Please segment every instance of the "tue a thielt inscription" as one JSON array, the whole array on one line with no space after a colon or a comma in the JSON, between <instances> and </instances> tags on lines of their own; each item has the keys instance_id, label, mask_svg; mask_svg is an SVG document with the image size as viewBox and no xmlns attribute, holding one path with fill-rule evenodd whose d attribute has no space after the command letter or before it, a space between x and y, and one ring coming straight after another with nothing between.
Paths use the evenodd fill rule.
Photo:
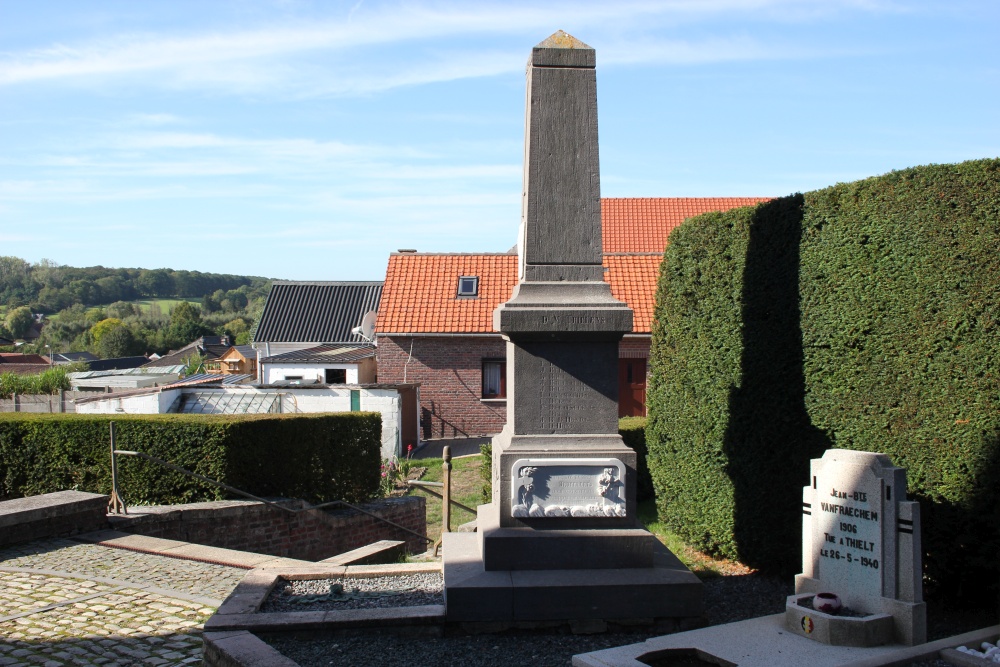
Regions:
<instances>
[{"instance_id":1,"label":"tue a thielt inscription","mask_svg":"<svg viewBox=\"0 0 1000 667\"><path fill-rule=\"evenodd\" d=\"M841 469L827 468L817 476L817 502L812 507L815 530L813 534L813 547L819 558L819 565L822 578L834 591L845 590L863 591L866 596L879 597L882 593L881 576L879 570L882 560L883 531L882 526L882 481L866 468L850 466L848 475Z\"/></svg>"},{"instance_id":2,"label":"tue a thielt inscription","mask_svg":"<svg viewBox=\"0 0 1000 667\"><path fill-rule=\"evenodd\" d=\"M520 459L514 462L511 471L511 516L521 518L597 517L626 517L625 482L625 465L617 458L596 458L591 459Z\"/></svg>"}]
</instances>

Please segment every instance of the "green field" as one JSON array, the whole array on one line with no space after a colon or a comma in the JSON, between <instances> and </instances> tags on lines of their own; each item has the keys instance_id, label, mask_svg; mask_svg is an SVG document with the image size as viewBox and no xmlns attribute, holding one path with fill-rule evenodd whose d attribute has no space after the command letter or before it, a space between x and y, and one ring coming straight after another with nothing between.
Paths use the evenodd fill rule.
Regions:
<instances>
[{"instance_id":1,"label":"green field","mask_svg":"<svg viewBox=\"0 0 1000 667\"><path fill-rule=\"evenodd\" d=\"M169 313L177 304L185 301L200 307L201 302L201 298L176 298L172 299L162 298L157 299L142 299L131 302L137 304L142 308L144 314L149 313L153 304L158 304L161 310L164 315L169 315Z\"/></svg>"}]
</instances>

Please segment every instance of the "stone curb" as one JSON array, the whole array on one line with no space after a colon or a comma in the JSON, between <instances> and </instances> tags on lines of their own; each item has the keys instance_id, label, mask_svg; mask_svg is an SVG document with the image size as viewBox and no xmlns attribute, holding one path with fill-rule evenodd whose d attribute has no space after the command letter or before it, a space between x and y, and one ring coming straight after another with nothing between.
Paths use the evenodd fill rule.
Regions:
<instances>
[{"instance_id":1,"label":"stone curb","mask_svg":"<svg viewBox=\"0 0 1000 667\"><path fill-rule=\"evenodd\" d=\"M259 568L248 572L234 590L218 608L215 614L207 620L204 627L206 632L226 630L259 631L318 630L336 627L383 627L444 624L445 616L445 605L426 605L422 606L331 611L278 612L258 613L279 579L294 580L322 579L339 577L360 578L435 572L441 572L441 563L402 563L386 565L335 566L316 564L306 566Z\"/></svg>"},{"instance_id":2,"label":"stone curb","mask_svg":"<svg viewBox=\"0 0 1000 667\"><path fill-rule=\"evenodd\" d=\"M269 555L201 545L110 530L105 530L74 536L73 540L114 548L224 566L241 568L248 570L259 567L311 565L310 561L278 557Z\"/></svg>"},{"instance_id":3,"label":"stone curb","mask_svg":"<svg viewBox=\"0 0 1000 667\"><path fill-rule=\"evenodd\" d=\"M954 664L985 665L993 663L950 650L959 645L971 645L977 649L983 641L995 640L1000 633L1000 625L995 625L927 643L903 649L881 659L874 659L862 660L845 664L840 667L895 667L904 666L916 660L937 658L943 651L949 651L948 661ZM978 662L955 663L950 653Z\"/></svg>"},{"instance_id":4,"label":"stone curb","mask_svg":"<svg viewBox=\"0 0 1000 667\"><path fill-rule=\"evenodd\" d=\"M249 632L242 630L225 632L211 632L207 631L203 633L203 656L204 664L219 667L299 667L298 663L289 659Z\"/></svg>"}]
</instances>

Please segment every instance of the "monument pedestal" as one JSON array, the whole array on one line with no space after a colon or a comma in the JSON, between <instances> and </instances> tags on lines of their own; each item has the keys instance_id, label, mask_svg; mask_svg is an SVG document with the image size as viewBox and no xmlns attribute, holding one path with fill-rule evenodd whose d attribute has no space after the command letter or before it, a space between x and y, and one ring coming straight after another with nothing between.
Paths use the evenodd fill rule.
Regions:
<instances>
[{"instance_id":1,"label":"monument pedestal","mask_svg":"<svg viewBox=\"0 0 1000 667\"><path fill-rule=\"evenodd\" d=\"M582 620L599 620L615 622L652 622L671 618L682 624L696 623L703 613L701 581L652 535L643 529L619 529L603 530L573 529L553 530L526 528L501 528L487 517L497 515L497 507L491 504L478 507L482 533L446 533L443 537L444 577L447 617L449 621L514 623L527 622L572 622ZM519 551L524 554L537 556L532 568L487 569L486 549L501 554ZM635 554L622 552L636 547L650 560L647 567L620 566L615 562L635 561Z\"/></svg>"}]
</instances>

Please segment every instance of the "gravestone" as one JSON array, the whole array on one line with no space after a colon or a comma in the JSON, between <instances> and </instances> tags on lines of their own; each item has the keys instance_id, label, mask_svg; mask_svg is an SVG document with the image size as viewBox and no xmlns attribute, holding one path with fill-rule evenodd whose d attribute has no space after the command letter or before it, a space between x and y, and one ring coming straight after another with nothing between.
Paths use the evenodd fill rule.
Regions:
<instances>
[{"instance_id":1,"label":"gravestone","mask_svg":"<svg viewBox=\"0 0 1000 667\"><path fill-rule=\"evenodd\" d=\"M523 209L518 243L519 281L510 299L494 311L494 326L507 340L507 424L493 442L493 500L478 511L477 533L444 536L444 566L447 613L451 620L509 621L699 617L702 609L699 580L638 523L636 508L636 455L618 435L618 341L632 329L632 310L614 297L603 276L596 96L596 57L593 48L560 31L534 48L528 64Z\"/></svg>"},{"instance_id":2,"label":"gravestone","mask_svg":"<svg viewBox=\"0 0 1000 667\"><path fill-rule=\"evenodd\" d=\"M831 448L821 459L812 459L810 484L803 489L803 572L796 576L796 595L791 596L786 607L786 618L789 629L801 635L827 643L852 646L869 646L896 642L911 645L926 642L926 606L922 599L922 566L919 504L906 499L907 488L905 471L893 465L886 455ZM834 592L855 615L848 616L816 612L809 608L811 593Z\"/></svg>"}]
</instances>

